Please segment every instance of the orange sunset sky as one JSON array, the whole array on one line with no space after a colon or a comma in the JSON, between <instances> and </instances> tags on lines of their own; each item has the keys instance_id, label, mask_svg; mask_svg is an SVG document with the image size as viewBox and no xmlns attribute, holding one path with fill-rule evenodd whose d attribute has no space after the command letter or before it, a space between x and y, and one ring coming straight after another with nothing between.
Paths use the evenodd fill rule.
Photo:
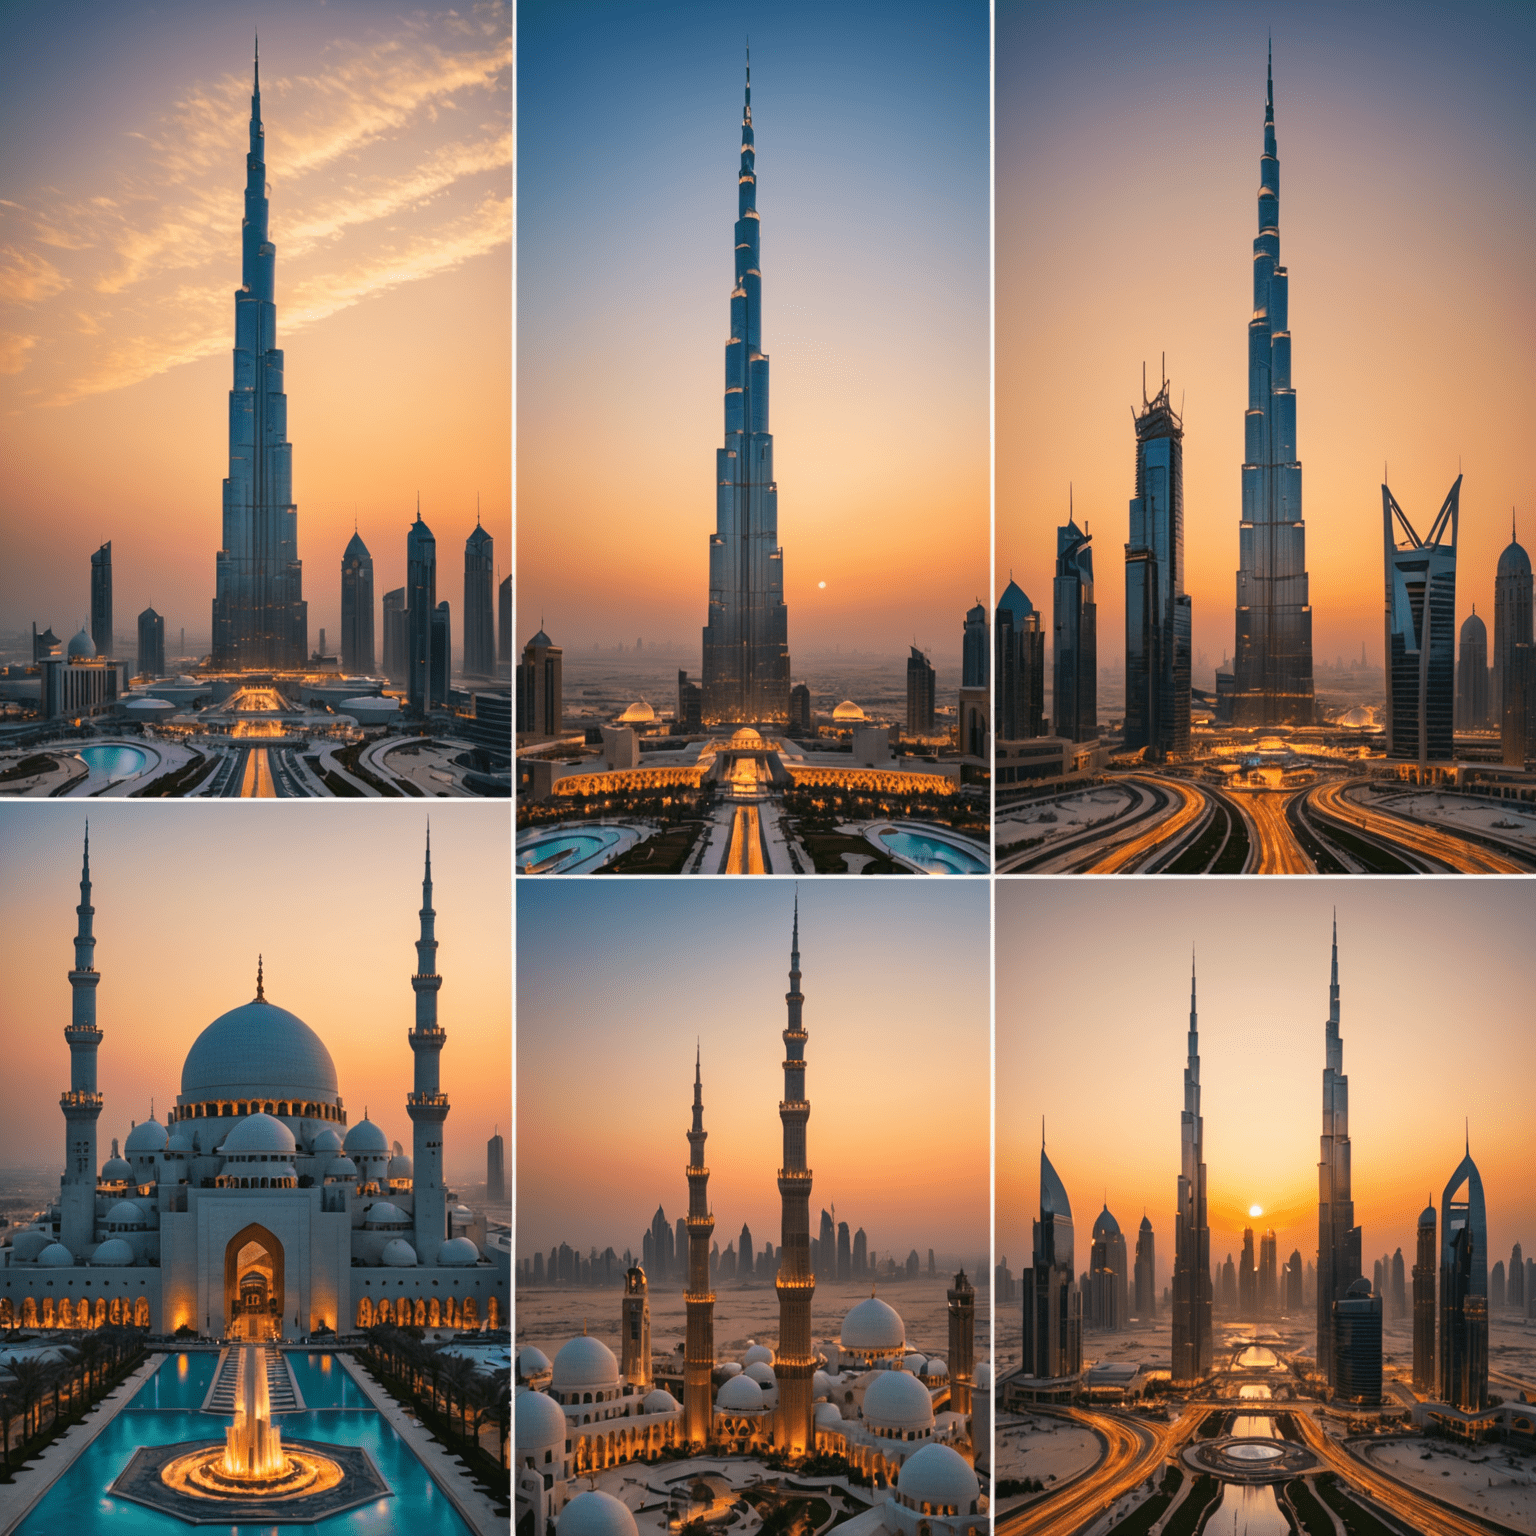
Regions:
<instances>
[{"instance_id":1,"label":"orange sunset sky","mask_svg":"<svg viewBox=\"0 0 1536 1536\"><path fill-rule=\"evenodd\" d=\"M98 1051L98 1083L106 1104L98 1126L100 1156L152 1107L162 1121L180 1089L181 1064L197 1035L218 1016L254 997L257 954L264 956L266 997L303 1019L327 1044L351 1123L365 1113L409 1150L412 1136L404 1098L412 1090L414 994L425 816L370 802L93 803L90 809L98 1023L105 1037ZM0 804L5 877L0 884L0 962L6 981L7 1069L0 1084L0 1164L54 1171L62 1167L65 1135L57 1095L69 1086L70 1056L62 1032L68 1022L84 815L80 807ZM510 1140L510 864L504 805L434 806L431 826L441 1021L449 1039L441 1055L442 1086L452 1104L444 1138L448 1176L466 1185L485 1182L485 1143L498 1125Z\"/></svg>"},{"instance_id":2,"label":"orange sunset sky","mask_svg":"<svg viewBox=\"0 0 1536 1536\"><path fill-rule=\"evenodd\" d=\"M1145 1208L1155 1229L1161 1282L1171 1269L1192 945L1197 949L1202 1095L1213 1262L1238 1253L1251 1204L1264 1208L1255 1232L1275 1227L1282 1261L1295 1248L1315 1260L1317 1183L1331 916L1337 906L1344 1069L1349 1079L1354 1201L1368 1277L1372 1260L1401 1246L1410 1264L1416 1219L1432 1192L1435 1205L1464 1151L1464 1120L1489 1204L1490 1263L1536 1241L1536 1193L1528 1169L1536 1052L1530 1022L1536 975L1529 934L1536 930L1536 885L1524 880L1389 879L1221 882L1197 878L1161 882L1154 902L1140 883L1026 881L998 886L996 1245L1016 1272L1029 1259L1031 1222L1038 1213L1038 1158L1043 1114L1048 1152L1072 1200L1079 1269L1086 1267L1086 1242L1105 1198L1132 1243Z\"/></svg>"},{"instance_id":3,"label":"orange sunset sky","mask_svg":"<svg viewBox=\"0 0 1536 1536\"><path fill-rule=\"evenodd\" d=\"M504 575L510 568L511 16L502 2L402 11L353 0L270 0L240 8L177 0L154 8L94 6L78 26L60 26L56 9L7 7L0 34L0 448L7 466L0 484L0 631L48 625L66 638L88 613L88 555L103 540L113 541L116 633L128 637L146 605L165 615L168 645L207 646L226 439L254 29L259 29L279 344L285 351L299 545L313 646L323 626L337 645L340 559L355 519L375 559L375 599L404 580L404 539L417 502L439 542L439 593L451 602L458 648L463 542L475 525L476 494Z\"/></svg>"},{"instance_id":4,"label":"orange sunset sky","mask_svg":"<svg viewBox=\"0 0 1536 1536\"><path fill-rule=\"evenodd\" d=\"M1366 654L1379 667L1383 634L1381 483L1385 461L1396 498L1423 533L1463 469L1456 615L1491 614L1493 571L1516 507L1526 548L1536 536L1528 403L1536 380L1536 304L1529 278L1536 223L1527 153L1536 129L1528 78L1536 15L1526 3L1192 4L1146 8L1095 0L1000 0L997 12L997 576L1000 589L1010 572L1049 617L1056 526L1066 521L1069 482L1095 540L1100 664L1119 668L1123 656L1124 552L1136 454L1130 409L1140 406L1143 362L1153 394L1164 352L1175 406L1184 401L1186 586L1193 598L1195 685L1207 687L1233 635L1251 269L1263 135L1267 30L1273 32L1281 259L1290 269L1290 317L1316 661Z\"/></svg>"}]
</instances>

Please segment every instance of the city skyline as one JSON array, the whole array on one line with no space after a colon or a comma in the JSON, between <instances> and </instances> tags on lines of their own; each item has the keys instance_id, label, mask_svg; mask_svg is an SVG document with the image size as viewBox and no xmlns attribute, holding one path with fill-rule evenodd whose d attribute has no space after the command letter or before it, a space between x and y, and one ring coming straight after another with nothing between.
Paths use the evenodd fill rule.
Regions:
<instances>
[{"instance_id":1,"label":"city skyline","mask_svg":"<svg viewBox=\"0 0 1536 1536\"><path fill-rule=\"evenodd\" d=\"M748 1224L757 1246L779 1239L783 1036L794 887L787 881L739 882L727 887L599 880L594 882L518 882L517 1258L566 1243L581 1250L636 1243L635 1218L661 1204L672 1222L687 1209L686 1164L695 1054L699 1049L709 1149L710 1199L721 1241ZM799 902L809 1090L813 1229L833 1202L879 1252L937 1249L966 1254L985 1251L988 1227L987 892L982 882L932 883L802 881ZM926 1106L943 1101L943 1187L929 1175L938 1144L901 1127L931 1123ZM940 976L906 937L918 931L949 958ZM575 1033L568 1022L575 977L594 999ZM940 1016L950 1045L934 1059L924 1039ZM923 1071L887 1071L880 1063L920 1061ZM583 1071L570 1075L570 1052L579 1043ZM583 1128L579 1139L566 1134L574 1114Z\"/></svg>"},{"instance_id":2,"label":"city skyline","mask_svg":"<svg viewBox=\"0 0 1536 1536\"><path fill-rule=\"evenodd\" d=\"M258 808L195 811L172 804L120 807L107 803L90 809L98 1023L105 1034L98 1052L99 1085L106 1102L96 1128L102 1157L153 1109L162 1125L180 1087L180 1064L205 1026L255 995L259 957L267 998L307 1022L334 1055L349 1119L355 1124L366 1112L410 1153L412 1136L404 1098L415 1069L407 1036L415 1016L411 980L416 965L425 817L334 808L274 819ZM432 851L443 1030L442 1076L452 1107L446 1135L447 1177L463 1185L485 1181L485 1141L509 1116L505 1079L476 1063L506 1060L511 978L505 946L510 855L491 835L495 806L442 809L432 819ZM5 934L0 957L12 976L12 1006L39 1026L16 1036L4 1091L0 1165L49 1173L62 1161L56 1094L68 1085L69 970L85 818L81 807L0 805L8 868L28 870L28 882L10 881L0 902ZM211 902L197 872L209 834L240 874ZM302 900L295 900L295 870L303 860Z\"/></svg>"},{"instance_id":3,"label":"city skyline","mask_svg":"<svg viewBox=\"0 0 1536 1536\"><path fill-rule=\"evenodd\" d=\"M1317 670L1343 655L1381 664L1379 507L1384 460L1403 505L1437 507L1459 469L1465 472L1457 617L1491 611L1495 560L1507 541L1511 505L1529 515L1533 488L1515 404L1530 388L1531 299L1518 279L1536 211L1502 191L1520 173L1513 146L1529 138L1530 108L1514 63L1531 48L1530 13L1490 2L1470 27L1427 8L1293 6L1275 17L1257 8L1193 4L1153 16L1098 5L1001 7L997 33L998 443L997 587L1011 573L1038 607L1050 586L1050 529L1061 522L1072 481L1078 518L1117 559L1126 534L1127 406L1136 406L1143 362L1154 371L1162 354L1185 427L1185 549L1199 687L1233 646L1247 358L1241 331L1251 316L1254 162L1264 118L1266 29L1273 24L1275 112L1285 173L1280 202L1297 344L1295 379ZM1100 568L1100 664L1118 670L1124 622L1120 584ZM1406 198L1412 205L1410 261L1382 261L1382 232L1400 227ZM1126 171L1156 141L1156 175Z\"/></svg>"},{"instance_id":4,"label":"city skyline","mask_svg":"<svg viewBox=\"0 0 1536 1536\"><path fill-rule=\"evenodd\" d=\"M903 649L911 636L959 659L958 615L984 596L987 567L987 11L984 5L817 8L797 0L726 16L699 2L643 14L616 4L526 6L520 17L519 186L519 644L540 625L571 655L618 634L671 644L685 667L707 616L707 540L715 525L710 459L720 445L722 285L733 272L724 233L736 217L743 51L749 34L765 296L760 346L774 361L773 420L790 652ZM572 476L591 445L591 358L610 351L618 337L645 381L605 423L602 469ZM614 225L625 229L624 264L615 268Z\"/></svg>"},{"instance_id":5,"label":"city skyline","mask_svg":"<svg viewBox=\"0 0 1536 1536\"><path fill-rule=\"evenodd\" d=\"M1536 1203L1521 1172L1518 1149L1530 1118L1518 1087L1536 1067L1536 1051L1522 1029L1536 975L1519 939L1536 913L1536 898L1521 884L1320 880L1244 886L1238 903L1226 885L1179 881L1164 889L1154 910L1138 891L1031 881L998 888L997 1251L1017 1274L1028 1243L1042 1112L1048 1152L1085 1227L1104 1198L1127 1232L1148 1212L1158 1238L1159 1292L1171 1273L1191 941L1198 952L1201 1092L1213 1270L1241 1252L1243 1228L1275 1229L1282 1257L1295 1248L1315 1264L1318 1229L1318 1135L1328 1004L1331 909L1338 907L1341 1004L1350 1092L1354 1219L1363 1229L1364 1272L1382 1251L1411 1253L1418 1214L1462 1158L1468 1118L1471 1149L1488 1188L1490 1264L1536 1228ZM1117 964L1083 997L1079 969L1026 973L1013 935L1027 916L1033 946L1047 953L1082 949L1084 933L1116 934ZM1435 1064L1454 1028L1456 1057L1485 1062L1463 1092L1448 1098L1445 1072ZM1066 1037L1024 1032L1028 1020L1069 1010L1087 1019ZM1072 1088L1084 1050L1115 1063L1114 1075ZM1435 933L1446 965L1425 968L1413 938ZM1493 973L1457 962L1457 945L1500 958Z\"/></svg>"},{"instance_id":6,"label":"city skyline","mask_svg":"<svg viewBox=\"0 0 1536 1536\"><path fill-rule=\"evenodd\" d=\"M13 451L0 511L9 557L0 586L0 628L24 632L31 621L74 629L86 609L86 556L99 542L113 541L118 633L149 605L165 616L168 634L207 647L228 414L230 301L240 282L241 164L250 105L253 36L249 20L180 2L147 17L96 14L86 58L40 11L7 16L4 190L11 245L2 289L13 302L0 386ZM395 21L354 0L321 11L287 0L261 14L263 111L279 314L311 642L340 635L340 558L356 522L377 562L376 591L401 584L405 536L418 490L444 544L460 546L475 526L475 499L510 571L510 357L498 337L510 334L510 17L494 2Z\"/></svg>"}]
</instances>

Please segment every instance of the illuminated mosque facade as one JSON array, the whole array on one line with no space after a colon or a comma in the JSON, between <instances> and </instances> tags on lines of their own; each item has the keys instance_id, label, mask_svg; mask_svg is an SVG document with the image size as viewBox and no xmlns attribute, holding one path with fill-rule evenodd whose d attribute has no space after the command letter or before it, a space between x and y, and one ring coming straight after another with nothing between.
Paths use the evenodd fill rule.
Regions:
<instances>
[{"instance_id":1,"label":"illuminated mosque facade","mask_svg":"<svg viewBox=\"0 0 1536 1536\"><path fill-rule=\"evenodd\" d=\"M689 1249L686 1342L671 1358L650 1352L647 1280L639 1266L627 1273L621 1318L621 1357L584 1330L550 1357L530 1345L516 1359L514 1450L517 1531L542 1536L555 1520L562 1536L592 1528L591 1536L637 1536L628 1506L595 1487L572 1497L571 1482L674 1448L693 1447L716 1456L839 1456L870 1482L879 1503L842 1524L849 1536L981 1536L990 1522L972 1447L989 1444L990 1365L974 1366L975 1288L962 1270L948 1292L948 1359L914 1348L899 1313L874 1292L844 1315L837 1338L812 1341L808 1207L806 1047L796 909L792 940L783 1102L784 1160L778 1176L784 1218L777 1291L780 1309L779 1349L750 1341L740 1360L717 1360L713 1345L714 1294L708 1289L708 1245L714 1222L708 1211L701 1068L696 1059L689 1165ZM682 1391L681 1402L662 1381Z\"/></svg>"},{"instance_id":2,"label":"illuminated mosque facade","mask_svg":"<svg viewBox=\"0 0 1536 1536\"><path fill-rule=\"evenodd\" d=\"M331 1056L321 1038L300 1018L266 998L260 963L255 998L215 1019L198 1035L184 1061L180 1093L164 1124L151 1114L98 1164L97 1123L105 1102L97 1086L97 972L87 830L71 973L70 1084L60 1101L66 1124L66 1163L58 1200L32 1225L16 1233L0 1273L0 1325L66 1329L124 1323L166 1336L185 1329L209 1338L244 1331L297 1340L324 1328L344 1335L380 1322L464 1329L506 1325L511 1254L498 1246L483 1252L484 1234L443 1182L443 1128L449 1108L437 1071L447 1035L438 1023L435 918L428 842L413 987L415 1081L405 1107L414 1127L410 1156L367 1116L350 1124Z\"/></svg>"}]
</instances>

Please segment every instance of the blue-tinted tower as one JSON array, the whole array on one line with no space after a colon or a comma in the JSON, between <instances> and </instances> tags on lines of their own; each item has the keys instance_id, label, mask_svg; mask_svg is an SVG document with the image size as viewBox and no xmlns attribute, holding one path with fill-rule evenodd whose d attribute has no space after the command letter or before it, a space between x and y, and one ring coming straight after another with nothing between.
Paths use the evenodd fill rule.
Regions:
<instances>
[{"instance_id":1,"label":"blue-tinted tower","mask_svg":"<svg viewBox=\"0 0 1536 1536\"><path fill-rule=\"evenodd\" d=\"M1096 704L1096 623L1091 536L1077 526L1069 508L1069 523L1057 529L1058 549L1053 586L1053 683L1052 728L1054 736L1075 741L1094 740L1098 735Z\"/></svg>"},{"instance_id":2,"label":"blue-tinted tower","mask_svg":"<svg viewBox=\"0 0 1536 1536\"><path fill-rule=\"evenodd\" d=\"M449 1110L448 1096L440 1090L439 1063L446 1036L437 1019L437 997L443 981L436 969L435 912L432 905L432 881L429 831L425 856L416 971L410 979L415 996L415 1025L408 1037L415 1061L414 1088L407 1100L407 1112L413 1126L414 1245L422 1265L435 1265L440 1247L448 1237L446 1192L443 1174L443 1129Z\"/></svg>"}]
</instances>

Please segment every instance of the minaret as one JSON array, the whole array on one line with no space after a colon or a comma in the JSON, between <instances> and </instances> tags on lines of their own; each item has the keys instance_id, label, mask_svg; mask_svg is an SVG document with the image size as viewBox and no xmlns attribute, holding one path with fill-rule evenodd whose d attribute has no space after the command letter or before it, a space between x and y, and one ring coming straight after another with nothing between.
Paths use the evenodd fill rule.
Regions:
<instances>
[{"instance_id":1,"label":"minaret","mask_svg":"<svg viewBox=\"0 0 1536 1536\"><path fill-rule=\"evenodd\" d=\"M950 1384L949 1410L961 1414L971 1414L974 1370L975 1289L963 1269L954 1276L954 1285L947 1291L948 1309L948 1361Z\"/></svg>"},{"instance_id":2,"label":"minaret","mask_svg":"<svg viewBox=\"0 0 1536 1536\"><path fill-rule=\"evenodd\" d=\"M1355 1225L1351 1192L1351 1152L1348 1125L1348 1077L1343 1073L1336 920L1333 924L1329 1018L1327 1022L1319 1174L1319 1219L1316 1356L1318 1372L1331 1387L1335 1376L1333 1312L1334 1302L1343 1299L1351 1283L1360 1276L1361 1229Z\"/></svg>"},{"instance_id":3,"label":"minaret","mask_svg":"<svg viewBox=\"0 0 1536 1536\"><path fill-rule=\"evenodd\" d=\"M72 996L72 1017L63 1033L71 1051L71 1085L59 1100L66 1122L66 1154L60 1194L61 1222L60 1242L82 1261L95 1244L95 1197L98 1173L96 1124L104 1103L97 1089L97 1051L103 1036L96 1023L96 989L100 978L94 966L94 939L87 822L85 834L74 964L69 974Z\"/></svg>"},{"instance_id":4,"label":"minaret","mask_svg":"<svg viewBox=\"0 0 1536 1536\"><path fill-rule=\"evenodd\" d=\"M292 445L288 442L283 352L275 347L275 248L268 238L269 206L257 55L254 74L242 235L242 286L235 292L236 314L233 387L229 395L229 470L223 483L221 546L216 557L216 594L213 601L213 663L216 668L247 669L302 667L307 661L307 606L302 599L302 569L297 550L297 509L292 497Z\"/></svg>"},{"instance_id":5,"label":"minaret","mask_svg":"<svg viewBox=\"0 0 1536 1536\"><path fill-rule=\"evenodd\" d=\"M1172 1308L1172 1382L1177 1386L1190 1386L1204 1379L1212 1368L1212 1316L1213 1294L1210 1272L1210 1235L1207 1220L1207 1177L1203 1154L1203 1121L1200 1104L1200 1070L1195 968L1192 954L1191 1001L1184 1082L1184 1105L1180 1116L1181 1170L1178 1180Z\"/></svg>"},{"instance_id":6,"label":"minaret","mask_svg":"<svg viewBox=\"0 0 1536 1536\"><path fill-rule=\"evenodd\" d=\"M750 59L748 54L735 231L735 279L730 302L731 323L725 361L725 441L716 454L716 529L709 542L709 615L703 630L703 719L706 724L726 722L788 724L791 663L787 647L787 611L783 598L783 552L778 543L776 488L769 418L769 358L762 352L761 321L760 223L755 204L755 155L750 96Z\"/></svg>"},{"instance_id":7,"label":"minaret","mask_svg":"<svg viewBox=\"0 0 1536 1536\"><path fill-rule=\"evenodd\" d=\"M1437 1384L1435 1344L1436 1324L1436 1275L1437 1261L1436 1238L1436 1212L1432 1199L1420 1216L1417 1231L1416 1261L1413 1270L1413 1386L1415 1391L1427 1395L1434 1392Z\"/></svg>"},{"instance_id":8,"label":"minaret","mask_svg":"<svg viewBox=\"0 0 1536 1536\"><path fill-rule=\"evenodd\" d=\"M407 1036L415 1057L414 1090L407 1098L407 1112L413 1123L413 1151L414 1240L420 1264L435 1266L439 1248L447 1237L446 1192L443 1179L443 1125L449 1111L448 1099L439 1087L439 1058L447 1037L437 1022L437 997L442 978L437 974L430 855L430 831L428 827L416 972L411 978L416 1010L415 1028Z\"/></svg>"},{"instance_id":9,"label":"minaret","mask_svg":"<svg viewBox=\"0 0 1536 1536\"><path fill-rule=\"evenodd\" d=\"M713 1316L715 1297L710 1287L709 1252L714 1220L709 1210L707 1191L709 1170L703 1159L707 1133L704 1128L700 1062L697 1050L692 1125L688 1133L689 1159L686 1174L689 1189L687 1282L685 1291L686 1331L684 1374L684 1441L690 1445L707 1445L712 1438L712 1373L714 1362Z\"/></svg>"},{"instance_id":10,"label":"minaret","mask_svg":"<svg viewBox=\"0 0 1536 1536\"><path fill-rule=\"evenodd\" d=\"M641 1267L633 1266L626 1273L624 1294L622 1304L621 1373L627 1385L647 1390L651 1383L651 1359L647 1277Z\"/></svg>"},{"instance_id":11,"label":"minaret","mask_svg":"<svg viewBox=\"0 0 1536 1536\"><path fill-rule=\"evenodd\" d=\"M1253 250L1254 304L1248 331L1248 383L1236 600L1233 723L1239 726L1281 723L1311 724L1314 710L1311 620L1302 515L1301 466L1297 457L1296 395L1291 382L1291 336L1288 320L1288 272L1280 262L1278 209L1279 181L1271 65L1268 75L1258 208L1258 231Z\"/></svg>"},{"instance_id":12,"label":"minaret","mask_svg":"<svg viewBox=\"0 0 1536 1536\"><path fill-rule=\"evenodd\" d=\"M782 1200L781 1257L776 1282L780 1314L779 1340L774 1367L779 1390L775 1444L781 1452L795 1457L814 1450L812 1384L815 1362L811 1349L811 1305L814 1287L809 1248L809 1202L813 1178L807 1164L806 1126L811 1108L806 1097L804 1048L808 1037L800 1016L803 1005L798 937L798 900L796 896L790 967L790 990L786 995L788 1022L783 1034L786 1048L784 1098L779 1107L783 1131L783 1164L777 1176Z\"/></svg>"}]
</instances>

